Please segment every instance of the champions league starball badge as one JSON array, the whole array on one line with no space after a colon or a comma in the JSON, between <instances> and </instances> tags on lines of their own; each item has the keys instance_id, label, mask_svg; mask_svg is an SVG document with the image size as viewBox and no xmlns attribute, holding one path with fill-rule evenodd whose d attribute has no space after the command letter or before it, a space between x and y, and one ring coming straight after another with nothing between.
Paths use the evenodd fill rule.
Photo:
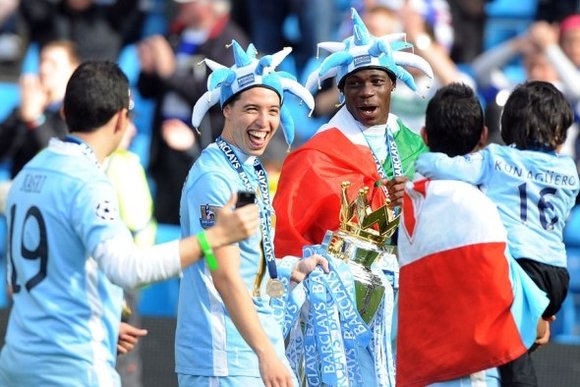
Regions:
<instances>
[{"instance_id":1,"label":"champions league starball badge","mask_svg":"<svg viewBox=\"0 0 580 387\"><path fill-rule=\"evenodd\" d=\"M96 208L96 216L102 220L107 221L112 221L118 218L118 212L115 206L108 200L103 201L99 202Z\"/></svg>"}]
</instances>

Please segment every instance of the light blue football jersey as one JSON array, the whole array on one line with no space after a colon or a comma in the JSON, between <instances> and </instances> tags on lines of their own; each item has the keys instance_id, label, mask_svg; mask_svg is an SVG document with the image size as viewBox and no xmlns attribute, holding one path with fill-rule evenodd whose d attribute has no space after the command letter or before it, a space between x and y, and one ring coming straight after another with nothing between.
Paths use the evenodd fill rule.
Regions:
<instances>
[{"instance_id":1,"label":"light blue football jersey","mask_svg":"<svg viewBox=\"0 0 580 387\"><path fill-rule=\"evenodd\" d=\"M560 267L566 267L566 251L562 240L564 226L579 190L579 177L575 164L570 157L554 153L526 150L519 150L513 147L490 144L487 148L475 153L451 158L441 153L428 153L421 155L416 164L417 171L428 178L461 180L480 186L481 190L492 199L498 208L502 220L508 232L508 240L510 251L515 258L525 258Z\"/></svg>"},{"instance_id":2,"label":"light blue football jersey","mask_svg":"<svg viewBox=\"0 0 580 387\"><path fill-rule=\"evenodd\" d=\"M116 193L108 179L98 166L95 156L87 145L61 141L53 139L47 148L30 161L14 180L7 201L7 221L9 229L9 277L12 286L14 302L0 359L0 386L40 386L59 385L114 386L119 384L118 376L114 370L122 301L122 290L108 280L90 256L98 244L107 239L130 234L118 216Z\"/></svg>"},{"instance_id":3,"label":"light blue football jersey","mask_svg":"<svg viewBox=\"0 0 580 387\"><path fill-rule=\"evenodd\" d=\"M178 317L175 342L176 373L206 376L260 376L258 359L253 351L244 340L232 321L226 308L213 283L207 264L204 260L185 269L181 280L178 311ZM246 190L237 172L232 168L222 152L215 143L206 148L191 169L183 189L180 210L182 234L186 236L193 235L205 228L213 225L216 207L222 207L229 200L231 193L240 190ZM251 295L260 262L263 258L260 245L261 237L259 232L238 244L240 251L240 274L248 290ZM263 297L253 297L260 321L281 360L286 361L281 327L275 320L269 305L269 298L264 294ZM253 166L254 158L243 154L239 149L233 149L251 180L254 187L259 187ZM268 279L267 271L263 283Z\"/></svg>"}]
</instances>

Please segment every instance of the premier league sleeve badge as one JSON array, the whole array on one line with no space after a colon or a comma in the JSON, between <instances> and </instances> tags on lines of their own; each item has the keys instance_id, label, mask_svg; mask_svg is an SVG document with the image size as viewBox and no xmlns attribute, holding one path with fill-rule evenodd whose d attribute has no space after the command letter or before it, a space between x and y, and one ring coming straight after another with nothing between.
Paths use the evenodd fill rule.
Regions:
<instances>
[{"instance_id":1,"label":"premier league sleeve badge","mask_svg":"<svg viewBox=\"0 0 580 387\"><path fill-rule=\"evenodd\" d=\"M203 228L206 229L215 225L216 221L217 212L221 207L208 204L200 205L200 223Z\"/></svg>"}]
</instances>

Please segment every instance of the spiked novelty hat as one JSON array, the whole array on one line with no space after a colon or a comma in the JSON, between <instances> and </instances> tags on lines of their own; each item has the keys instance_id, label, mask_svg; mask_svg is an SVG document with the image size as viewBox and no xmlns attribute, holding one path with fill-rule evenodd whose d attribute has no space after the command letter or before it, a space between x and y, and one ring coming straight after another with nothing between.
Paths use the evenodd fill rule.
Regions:
<instances>
[{"instance_id":1,"label":"spiked novelty hat","mask_svg":"<svg viewBox=\"0 0 580 387\"><path fill-rule=\"evenodd\" d=\"M406 42L406 33L396 33L378 37L371 35L356 10L352 7L353 35L340 42L322 42L318 44L318 49L322 48L332 53L323 60L319 67L310 74L306 83L306 88L312 90L317 84L319 88L322 81L335 76L337 84L342 87L347 76L362 69L369 68L376 68L384 70L393 78L403 81L409 88L418 93L417 87L411 74L401 66L410 66L419 69L429 78L433 80L433 73L430 65L425 59L411 52L406 52L402 50L413 48L412 44Z\"/></svg>"},{"instance_id":2,"label":"spiked novelty hat","mask_svg":"<svg viewBox=\"0 0 580 387\"><path fill-rule=\"evenodd\" d=\"M274 70L292 50L288 47L274 54L265 56L259 59L256 58L257 51L251 43L245 52L234 39L231 45L234 55L235 63L230 69L209 59L202 61L213 71L208 78L207 84L208 90L195 104L192 115L192 126L198 128L206 112L219 101L222 108L234 95L252 87L265 87L277 92L283 104L285 92L290 92L298 97L306 103L311 112L314 108L314 99L310 92L296 81L295 77L286 72ZM290 146L294 138L294 124L289 110L282 105L280 111L280 121L286 141Z\"/></svg>"}]
</instances>

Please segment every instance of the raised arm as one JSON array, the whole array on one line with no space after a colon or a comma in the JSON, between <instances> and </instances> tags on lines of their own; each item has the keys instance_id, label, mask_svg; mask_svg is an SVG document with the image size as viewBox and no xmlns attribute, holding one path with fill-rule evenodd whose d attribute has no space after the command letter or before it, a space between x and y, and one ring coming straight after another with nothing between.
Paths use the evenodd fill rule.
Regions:
<instances>
[{"instance_id":1,"label":"raised arm","mask_svg":"<svg viewBox=\"0 0 580 387\"><path fill-rule=\"evenodd\" d=\"M134 288L145 284L162 280L178 275L184 268L204 258L201 246L197 236L193 236L176 241L166 243L143 249L136 248L132 240L129 231L124 229L124 233L116 238L108 239L97 246L93 255L99 266L111 281L124 288ZM256 232L258 227L258 209L256 205L249 205L232 211L236 198L234 193L219 214L216 225L205 231L208 244L211 248L216 249L244 239Z\"/></svg>"},{"instance_id":2,"label":"raised arm","mask_svg":"<svg viewBox=\"0 0 580 387\"><path fill-rule=\"evenodd\" d=\"M443 153L431 152L422 154L417 160L416 165L416 171L427 178L438 179L459 180L473 184L481 184L483 178L485 166L484 157L481 151L463 156L450 157Z\"/></svg>"},{"instance_id":3,"label":"raised arm","mask_svg":"<svg viewBox=\"0 0 580 387\"><path fill-rule=\"evenodd\" d=\"M545 53L546 57L558 74L561 82L562 90L567 97L571 100L576 101L580 100L580 73L575 65L562 49L558 41L559 37L559 31L557 27L549 24L544 21L540 21L533 24L529 29L528 34L531 41Z\"/></svg>"}]
</instances>

